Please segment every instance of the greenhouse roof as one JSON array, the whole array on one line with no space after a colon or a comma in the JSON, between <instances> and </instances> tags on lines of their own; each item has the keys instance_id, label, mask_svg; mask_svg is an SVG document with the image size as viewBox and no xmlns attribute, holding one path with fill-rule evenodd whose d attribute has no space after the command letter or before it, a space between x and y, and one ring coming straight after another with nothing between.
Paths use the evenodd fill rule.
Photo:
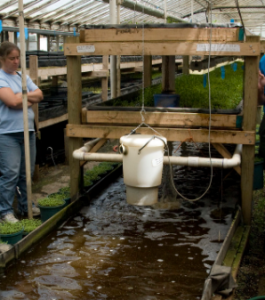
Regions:
<instances>
[{"instance_id":1,"label":"greenhouse roof","mask_svg":"<svg viewBox=\"0 0 265 300\"><path fill-rule=\"evenodd\" d=\"M260 35L265 34L263 26L265 18L265 0L178 0L116 0L120 7L119 14L119 19L121 24L149 23L164 23L167 16L168 22L201 23L227 24L231 22L242 25L253 33ZM110 24L110 9L109 0L24 0L24 14L26 26L30 28L40 28L52 30L72 31L86 25L95 24ZM18 25L18 0L0 0L0 14L2 21L2 26L10 27L14 27Z\"/></svg>"}]
</instances>

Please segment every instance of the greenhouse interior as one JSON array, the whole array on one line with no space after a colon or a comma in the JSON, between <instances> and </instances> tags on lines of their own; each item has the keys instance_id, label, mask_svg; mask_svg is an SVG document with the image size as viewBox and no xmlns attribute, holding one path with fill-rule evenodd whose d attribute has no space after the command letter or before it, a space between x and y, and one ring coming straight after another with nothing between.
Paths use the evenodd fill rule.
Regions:
<instances>
[{"instance_id":1,"label":"greenhouse interior","mask_svg":"<svg viewBox=\"0 0 265 300\"><path fill-rule=\"evenodd\" d=\"M0 300L70 300L74 299L149 300L250 300L265 299L265 189L264 184L265 154L265 0L17 0L0 0Z\"/></svg>"}]
</instances>

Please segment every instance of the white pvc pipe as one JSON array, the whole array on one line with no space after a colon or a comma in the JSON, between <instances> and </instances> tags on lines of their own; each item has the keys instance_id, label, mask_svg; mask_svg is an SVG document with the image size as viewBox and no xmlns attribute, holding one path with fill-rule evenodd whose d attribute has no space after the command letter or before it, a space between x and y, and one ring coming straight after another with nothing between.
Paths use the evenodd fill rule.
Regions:
<instances>
[{"instance_id":1,"label":"white pvc pipe","mask_svg":"<svg viewBox=\"0 0 265 300\"><path fill-rule=\"evenodd\" d=\"M232 168L241 165L241 159L242 145L237 145L234 153L231 159L221 158L212 158L210 161L210 158L196 157L188 157L174 156L170 156L170 162L168 156L164 156L163 163L166 164L186 166L197 167L209 167L211 166L221 168ZM123 161L123 154L95 153L89 153L84 151L84 147L81 148L73 152L73 156L75 159L89 161L98 161L119 162Z\"/></svg>"}]
</instances>

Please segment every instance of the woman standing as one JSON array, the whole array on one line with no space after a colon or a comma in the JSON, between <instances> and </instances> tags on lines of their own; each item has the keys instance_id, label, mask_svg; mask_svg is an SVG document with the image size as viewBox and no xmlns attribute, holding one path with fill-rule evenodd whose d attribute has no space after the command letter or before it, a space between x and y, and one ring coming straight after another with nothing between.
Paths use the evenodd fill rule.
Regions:
<instances>
[{"instance_id":1,"label":"woman standing","mask_svg":"<svg viewBox=\"0 0 265 300\"><path fill-rule=\"evenodd\" d=\"M19 66L20 54L20 50L15 44L8 42L3 42L0 47L0 59L1 63L0 76L0 171L2 175L0 177L0 218L5 221L12 222L17 222L13 212L13 203L16 190L18 198L18 213L23 215L27 213L27 199L26 178L25 163L24 140L24 127L22 101L22 85L21 74L17 72ZM43 99L43 95L40 89L31 80L27 75L28 118L29 130L31 175L33 175L36 155L34 125L34 113L31 107L33 103L38 103ZM39 215L39 209L36 207L32 207L33 216Z\"/></svg>"}]
</instances>

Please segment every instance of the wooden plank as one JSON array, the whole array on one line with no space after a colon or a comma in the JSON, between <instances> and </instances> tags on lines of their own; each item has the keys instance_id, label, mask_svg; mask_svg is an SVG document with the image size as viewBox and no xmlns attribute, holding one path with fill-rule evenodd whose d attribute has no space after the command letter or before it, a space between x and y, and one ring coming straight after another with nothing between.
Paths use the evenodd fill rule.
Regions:
<instances>
[{"instance_id":1,"label":"wooden plank","mask_svg":"<svg viewBox=\"0 0 265 300\"><path fill-rule=\"evenodd\" d=\"M81 65L81 57L76 56L72 57L67 57L67 74L68 96L68 119L71 124L81 124L82 95ZM73 201L78 197L79 187L81 183L81 170L79 165L79 161L74 159L72 155L73 151L81 147L83 143L81 138L70 138L68 143L69 147L69 155L70 177L70 190L72 201ZM68 37L67 39L68 43L70 41L74 43L79 41L79 37Z\"/></svg>"},{"instance_id":2,"label":"wooden plank","mask_svg":"<svg viewBox=\"0 0 265 300\"><path fill-rule=\"evenodd\" d=\"M51 126L58 123L68 120L68 114L68 113L61 116L54 118L49 119L44 121L39 122L39 129L45 128L46 127Z\"/></svg>"},{"instance_id":3,"label":"wooden plank","mask_svg":"<svg viewBox=\"0 0 265 300\"><path fill-rule=\"evenodd\" d=\"M256 129L256 122L258 87L257 83L258 81L258 56L256 57L245 57L245 63L244 92L243 113L244 111L243 119L243 123L242 128L247 131L251 131ZM242 207L242 213L245 224L250 225L251 221L252 211L253 183L254 164L255 150L255 146L244 145L242 152L242 161L241 166L242 170L241 181ZM247 42L252 43L259 42L259 36L247 36Z\"/></svg>"},{"instance_id":4,"label":"wooden plank","mask_svg":"<svg viewBox=\"0 0 265 300\"><path fill-rule=\"evenodd\" d=\"M146 112L145 117L146 121L150 126L169 127L189 127L187 128L196 127L209 127L209 114L193 113L164 112ZM128 125L138 125L141 119L139 112L135 111L87 111L85 108L83 111L84 116L83 123L93 124ZM237 115L232 115L212 114L211 119L211 127L230 128L236 128L237 124L236 123Z\"/></svg>"},{"instance_id":5,"label":"wooden plank","mask_svg":"<svg viewBox=\"0 0 265 300\"><path fill-rule=\"evenodd\" d=\"M209 28L144 28L144 41L158 41L160 38L164 41L204 41L208 42L210 38L210 32ZM132 28L110 29L89 29L85 30L84 39L82 36L82 42L104 42L111 41L115 42L124 41L133 42L138 41L142 41L143 37L143 31L141 27L137 28ZM234 42L238 41L239 32L239 28L212 28L212 41L217 41L228 42L226 41Z\"/></svg>"},{"instance_id":6,"label":"wooden plank","mask_svg":"<svg viewBox=\"0 0 265 300\"><path fill-rule=\"evenodd\" d=\"M214 143L212 144L217 151L225 158L229 158L228 159L232 158L232 156L228 150L221 144L218 144ZM241 175L241 168L240 166L236 166L235 168L234 166L234 170L240 175Z\"/></svg>"},{"instance_id":7,"label":"wooden plank","mask_svg":"<svg viewBox=\"0 0 265 300\"><path fill-rule=\"evenodd\" d=\"M98 42L100 43L71 44L69 43L65 44L64 54L68 56L95 55L142 55L144 46L144 51L145 55L209 55L209 48L204 48L209 46L208 42L204 44L196 42L144 42L146 43L138 42ZM235 43L218 43L216 42L211 44L211 55L220 56L258 56L260 53L260 43Z\"/></svg>"},{"instance_id":8,"label":"wooden plank","mask_svg":"<svg viewBox=\"0 0 265 300\"><path fill-rule=\"evenodd\" d=\"M83 125L67 124L67 136L71 137L88 138L99 138L118 139L122 136L130 133L136 127L124 126L101 126ZM231 130L227 131L223 130L211 130L210 143L239 144L255 145L255 131L239 131ZM156 127L155 129L163 136L167 138L168 141L177 141L192 140L195 142L209 142L209 136L208 138L209 131L206 129L187 129L165 128L160 128ZM136 131L142 134L155 134L149 128L145 128L141 127Z\"/></svg>"},{"instance_id":9,"label":"wooden plank","mask_svg":"<svg viewBox=\"0 0 265 300\"><path fill-rule=\"evenodd\" d=\"M229 247L231 241L237 228L241 218L241 212L238 210L234 219L231 225L223 243L220 250L219 251L216 259L214 263L214 265L222 265L222 263L225 257Z\"/></svg>"},{"instance_id":10,"label":"wooden plank","mask_svg":"<svg viewBox=\"0 0 265 300\"><path fill-rule=\"evenodd\" d=\"M175 56L163 56L162 59L162 92L166 92L173 93L175 92Z\"/></svg>"},{"instance_id":11,"label":"wooden plank","mask_svg":"<svg viewBox=\"0 0 265 300\"><path fill-rule=\"evenodd\" d=\"M244 229L243 235L241 241L241 243L238 249L237 254L234 260L232 267L232 276L236 279L237 274L246 248L250 232L250 226L245 226L245 231Z\"/></svg>"},{"instance_id":12,"label":"wooden plank","mask_svg":"<svg viewBox=\"0 0 265 300\"><path fill-rule=\"evenodd\" d=\"M242 239L244 229L242 226L238 226L235 233L229 246L229 248L223 261L223 265L226 266L232 267L233 263L235 258Z\"/></svg>"},{"instance_id":13,"label":"wooden plank","mask_svg":"<svg viewBox=\"0 0 265 300\"><path fill-rule=\"evenodd\" d=\"M108 77L109 75L109 71L107 70L99 70L97 71L93 71L89 72L89 76L92 77L100 77L98 78Z\"/></svg>"}]
</instances>

